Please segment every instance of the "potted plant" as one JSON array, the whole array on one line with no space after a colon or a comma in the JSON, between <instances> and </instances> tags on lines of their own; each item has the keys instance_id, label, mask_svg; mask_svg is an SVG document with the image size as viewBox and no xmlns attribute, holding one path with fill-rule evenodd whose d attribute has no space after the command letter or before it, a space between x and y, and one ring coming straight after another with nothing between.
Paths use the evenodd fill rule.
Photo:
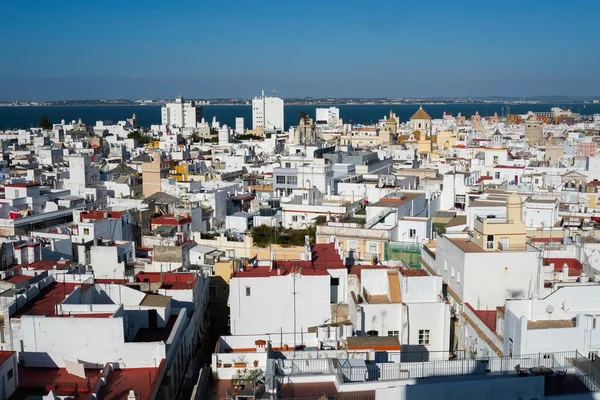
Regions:
<instances>
[{"instance_id":1,"label":"potted plant","mask_svg":"<svg viewBox=\"0 0 600 400\"><path fill-rule=\"evenodd\" d=\"M222 367L222 363L220 362L221 361L217 362L217 368L221 368Z\"/></svg>"},{"instance_id":2,"label":"potted plant","mask_svg":"<svg viewBox=\"0 0 600 400\"><path fill-rule=\"evenodd\" d=\"M242 356L234 360L234 367L237 368L242 369L246 368L247 364L247 360L245 356Z\"/></svg>"},{"instance_id":3,"label":"potted plant","mask_svg":"<svg viewBox=\"0 0 600 400\"><path fill-rule=\"evenodd\" d=\"M259 363L259 362L258 360L254 360L253 365L256 369L257 368Z\"/></svg>"},{"instance_id":4,"label":"potted plant","mask_svg":"<svg viewBox=\"0 0 600 400\"><path fill-rule=\"evenodd\" d=\"M223 367L226 368L231 368L232 366L232 364L230 363L227 363L223 364Z\"/></svg>"}]
</instances>

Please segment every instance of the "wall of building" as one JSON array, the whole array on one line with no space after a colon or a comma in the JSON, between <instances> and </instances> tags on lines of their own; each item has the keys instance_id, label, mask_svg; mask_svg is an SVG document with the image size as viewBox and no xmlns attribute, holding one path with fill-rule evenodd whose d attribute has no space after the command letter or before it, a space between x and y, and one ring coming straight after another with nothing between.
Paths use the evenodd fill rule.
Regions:
<instances>
[{"instance_id":1,"label":"wall of building","mask_svg":"<svg viewBox=\"0 0 600 400\"><path fill-rule=\"evenodd\" d=\"M18 367L16 353L7 358L0 366L0 400L5 400L9 398L16 391L18 384Z\"/></svg>"},{"instance_id":2,"label":"wall of building","mask_svg":"<svg viewBox=\"0 0 600 400\"><path fill-rule=\"evenodd\" d=\"M544 398L544 376L523 378L515 377L499 379L489 379L484 376L480 377L471 376L470 379L463 379L447 382L432 383L424 382L419 384L407 382L402 386L392 386L376 390L375 399L380 400L394 399L401 400L427 400L431 399L450 400L460 400L468 398L481 398L515 399L520 398L525 399Z\"/></svg>"},{"instance_id":3,"label":"wall of building","mask_svg":"<svg viewBox=\"0 0 600 400\"><path fill-rule=\"evenodd\" d=\"M230 289L231 331L232 335L254 334L266 332L276 332L282 330L286 332L294 332L294 289L296 293L295 325L297 331L313 326L321 325L331 318L330 300L330 275L316 276L302 275L295 278L292 274L283 276L240 278L233 277L230 281ZM250 294L246 295L246 288L250 289Z\"/></svg>"},{"instance_id":4,"label":"wall of building","mask_svg":"<svg viewBox=\"0 0 600 400\"><path fill-rule=\"evenodd\" d=\"M121 362L128 368L154 367L166 356L165 344L161 342L141 343L125 343L123 323L123 318L51 318L24 316L19 321L11 320L15 343L22 343L22 351L20 355L26 366L39 367L65 367L65 360L72 360L75 354L77 359L95 367L111 362ZM73 335L65 335L65 332L77 332L77 340L73 340Z\"/></svg>"}]
</instances>

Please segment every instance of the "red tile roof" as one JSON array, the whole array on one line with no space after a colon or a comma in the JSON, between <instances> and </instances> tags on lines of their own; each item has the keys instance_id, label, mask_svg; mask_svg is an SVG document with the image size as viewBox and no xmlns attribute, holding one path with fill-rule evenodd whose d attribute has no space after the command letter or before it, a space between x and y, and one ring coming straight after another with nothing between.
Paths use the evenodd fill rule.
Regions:
<instances>
[{"instance_id":1,"label":"red tile roof","mask_svg":"<svg viewBox=\"0 0 600 400\"><path fill-rule=\"evenodd\" d=\"M70 374L65 368L38 368L26 367L18 369L19 377L19 391L23 393L37 389L42 389L48 393L52 390L58 395L63 396L71 395L76 389L78 394L78 399L88 399L92 390L100 378L100 370L94 369L85 369L85 378Z\"/></svg>"},{"instance_id":2,"label":"red tile roof","mask_svg":"<svg viewBox=\"0 0 600 400\"><path fill-rule=\"evenodd\" d=\"M496 310L475 310L469 303L465 303L468 308L479 318L479 320L493 332L496 333Z\"/></svg>"},{"instance_id":3,"label":"red tile roof","mask_svg":"<svg viewBox=\"0 0 600 400\"><path fill-rule=\"evenodd\" d=\"M114 370L108 374L105 386L103 386L99 392L98 399L125 400L128 398L129 390L133 389L137 396L136 398L140 400L150 400L160 377L160 372L164 367L164 358L157 368L132 368L120 370Z\"/></svg>"},{"instance_id":4,"label":"red tile roof","mask_svg":"<svg viewBox=\"0 0 600 400\"><path fill-rule=\"evenodd\" d=\"M80 219L89 219L93 220L111 218L115 219L119 218L123 215L127 214L126 212L118 211L92 210L80 213Z\"/></svg>"},{"instance_id":5,"label":"red tile roof","mask_svg":"<svg viewBox=\"0 0 600 400\"><path fill-rule=\"evenodd\" d=\"M71 283L53 282L45 288L42 291L35 299L31 300L24 306L17 310L17 312L10 317L19 318L24 315L32 315L55 316L55 306L63 301L66 297L68 295L74 291L75 287L81 285L78 283Z\"/></svg>"},{"instance_id":6,"label":"red tile roof","mask_svg":"<svg viewBox=\"0 0 600 400\"><path fill-rule=\"evenodd\" d=\"M513 169L522 169L526 168L524 166L504 165L498 165L493 168Z\"/></svg>"},{"instance_id":7,"label":"red tile roof","mask_svg":"<svg viewBox=\"0 0 600 400\"><path fill-rule=\"evenodd\" d=\"M478 183L479 183L485 180L491 180L494 178L491 176L482 176L475 182Z\"/></svg>"},{"instance_id":8,"label":"red tile roof","mask_svg":"<svg viewBox=\"0 0 600 400\"><path fill-rule=\"evenodd\" d=\"M190 289L194 287L197 281L197 275L189 272L185 273L176 273L170 272L166 273L154 272L141 272L136 275L136 282L153 282L155 283L162 282L161 288L166 289L179 290L186 289Z\"/></svg>"},{"instance_id":9,"label":"red tile roof","mask_svg":"<svg viewBox=\"0 0 600 400\"><path fill-rule=\"evenodd\" d=\"M34 278L33 276L15 275L12 276L4 280L7 282L12 283L18 283L26 281L28 281Z\"/></svg>"},{"instance_id":10,"label":"red tile roof","mask_svg":"<svg viewBox=\"0 0 600 400\"><path fill-rule=\"evenodd\" d=\"M21 264L16 267L27 268L33 270L52 270L56 264L57 269L68 269L72 263L69 261L65 261L43 260L39 260L35 262L30 264Z\"/></svg>"},{"instance_id":11,"label":"red tile roof","mask_svg":"<svg viewBox=\"0 0 600 400\"><path fill-rule=\"evenodd\" d=\"M151 224L154 225L166 225L175 226L180 225L191 222L191 218L189 217L185 217L179 218L172 216L168 215L164 215L159 217L151 219Z\"/></svg>"},{"instance_id":12,"label":"red tile roof","mask_svg":"<svg viewBox=\"0 0 600 400\"><path fill-rule=\"evenodd\" d=\"M5 187L6 187L25 188L30 187L40 186L39 183L9 183L11 184L6 184Z\"/></svg>"},{"instance_id":13,"label":"red tile roof","mask_svg":"<svg viewBox=\"0 0 600 400\"><path fill-rule=\"evenodd\" d=\"M569 276L580 276L582 269L582 265L580 261L574 258L543 258L543 265L547 266L553 263L554 265L554 272L562 272L563 265L567 264L569 272L568 273Z\"/></svg>"},{"instance_id":14,"label":"red tile roof","mask_svg":"<svg viewBox=\"0 0 600 400\"><path fill-rule=\"evenodd\" d=\"M2 364L13 355L16 353L13 351L0 351L0 365Z\"/></svg>"},{"instance_id":15,"label":"red tile roof","mask_svg":"<svg viewBox=\"0 0 600 400\"><path fill-rule=\"evenodd\" d=\"M283 275L287 275L296 271L304 275L328 275L327 270L332 269L346 269L345 265L332 242L327 244L316 244L311 247L312 260L297 260L273 261L273 269L269 266L262 266L254 267L251 265L247 266L244 271L239 271L232 274L236 277L265 277Z\"/></svg>"}]
</instances>

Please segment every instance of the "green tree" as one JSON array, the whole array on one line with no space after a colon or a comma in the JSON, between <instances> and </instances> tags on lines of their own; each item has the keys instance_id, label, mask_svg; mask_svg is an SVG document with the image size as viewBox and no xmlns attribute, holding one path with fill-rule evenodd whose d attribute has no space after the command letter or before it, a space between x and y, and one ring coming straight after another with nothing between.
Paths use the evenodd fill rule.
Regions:
<instances>
[{"instance_id":1,"label":"green tree","mask_svg":"<svg viewBox=\"0 0 600 400\"><path fill-rule=\"evenodd\" d=\"M138 141L139 144L145 144L149 143L150 139L149 141L148 137L142 134L138 131L134 131L134 132L129 133L127 137L130 139L134 139Z\"/></svg>"},{"instance_id":2,"label":"green tree","mask_svg":"<svg viewBox=\"0 0 600 400\"><path fill-rule=\"evenodd\" d=\"M53 126L48 116L43 116L40 121L40 127L47 130L52 129L52 125Z\"/></svg>"}]
</instances>

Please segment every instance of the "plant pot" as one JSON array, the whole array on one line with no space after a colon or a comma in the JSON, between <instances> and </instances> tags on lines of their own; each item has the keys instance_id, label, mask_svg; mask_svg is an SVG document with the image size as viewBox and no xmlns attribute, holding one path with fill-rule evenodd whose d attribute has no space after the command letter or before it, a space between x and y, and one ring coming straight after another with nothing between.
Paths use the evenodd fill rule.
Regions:
<instances>
[{"instance_id":1,"label":"plant pot","mask_svg":"<svg viewBox=\"0 0 600 400\"><path fill-rule=\"evenodd\" d=\"M236 368L244 368L246 367L246 363L235 363L234 366Z\"/></svg>"},{"instance_id":2,"label":"plant pot","mask_svg":"<svg viewBox=\"0 0 600 400\"><path fill-rule=\"evenodd\" d=\"M217 368L221 368L222 367L222 363L218 362L220 363L217 363Z\"/></svg>"},{"instance_id":3,"label":"plant pot","mask_svg":"<svg viewBox=\"0 0 600 400\"><path fill-rule=\"evenodd\" d=\"M255 368L258 367L259 361L257 360L256 359L253 363L253 365Z\"/></svg>"},{"instance_id":4,"label":"plant pot","mask_svg":"<svg viewBox=\"0 0 600 400\"><path fill-rule=\"evenodd\" d=\"M227 368L231 368L232 364L230 363L226 363L222 365L224 366L222 367Z\"/></svg>"}]
</instances>

